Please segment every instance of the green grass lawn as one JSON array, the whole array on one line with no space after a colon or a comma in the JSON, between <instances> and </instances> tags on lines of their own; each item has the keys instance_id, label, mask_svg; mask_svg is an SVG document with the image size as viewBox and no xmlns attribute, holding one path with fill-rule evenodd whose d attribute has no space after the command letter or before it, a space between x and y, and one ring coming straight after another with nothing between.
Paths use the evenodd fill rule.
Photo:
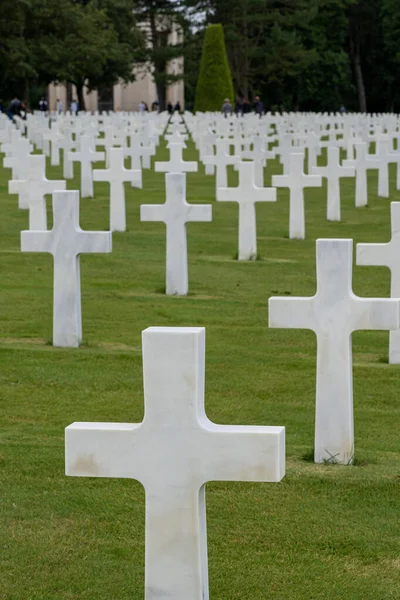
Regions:
<instances>
[{"instance_id":1,"label":"green grass lawn","mask_svg":"<svg viewBox=\"0 0 400 600\"><path fill-rule=\"evenodd\" d=\"M278 202L257 205L259 262L239 263L233 259L237 251L237 204L215 203L214 178L205 176L202 167L198 174L188 174L187 202L213 204L213 222L188 224L189 297L165 297L165 225L139 222L139 204L164 202L164 175L144 170L144 190L127 189L127 232L113 235L113 254L81 256L83 345L79 350L52 348L52 256L20 253L20 231L28 227L28 212L18 210L17 197L7 195L8 170L0 169L0 252L0 600L144 600L144 490L136 481L68 478L64 474L64 428L75 421L137 422L143 418L141 331L150 326L206 326L206 409L209 418L220 424L281 425L286 427L287 475L280 484L210 483L207 488L210 600L381 600L400 598L400 470L399 403L400 366L388 365L388 332L358 332L353 337L356 467L316 465L311 462L314 432L316 341L310 331L268 329L267 299L272 295L313 295L315 291L315 239L328 237L351 238L356 242L390 241L390 200L377 198L377 172L370 172L368 208L354 208L354 179L342 180L342 223L326 222L326 188L306 191L306 241L288 240L288 194L279 189ZM81 225L84 229L107 230L109 221L107 184L96 184L96 198L81 200ZM389 271L383 268L354 267L353 289L359 296L388 297ZM48 168L48 178L61 178L62 168ZM267 180L281 169L276 161L266 171ZM391 172L391 200L400 199ZM68 181L68 189L80 188L77 166L75 181ZM186 161L197 156L192 146L184 155ZM165 160L167 153L163 144L156 158ZM232 170L231 185L238 178Z\"/></svg>"}]
</instances>

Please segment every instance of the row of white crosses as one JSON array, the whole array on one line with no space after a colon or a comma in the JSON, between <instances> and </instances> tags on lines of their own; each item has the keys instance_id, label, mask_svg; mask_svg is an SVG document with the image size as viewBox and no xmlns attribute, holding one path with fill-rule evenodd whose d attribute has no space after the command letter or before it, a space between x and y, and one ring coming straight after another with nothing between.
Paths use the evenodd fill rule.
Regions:
<instances>
[{"instance_id":1,"label":"row of white crosses","mask_svg":"<svg viewBox=\"0 0 400 600\"><path fill-rule=\"evenodd\" d=\"M202 600L209 598L206 530L205 485L209 480L278 482L283 478L285 460L284 427L268 427L220 426L209 421L204 412L204 328L150 328L143 332L143 356L145 417L142 423L74 423L66 428L66 474L70 476L137 479L146 490L145 600L155 600L160 597ZM317 333L317 385L315 439L315 460L350 464L354 456L353 393L352 388L350 335L356 329L383 329L399 327L399 300L361 299L352 293L352 240L318 240L317 245L317 294L311 298L270 298L270 326L310 328Z\"/></svg>"},{"instance_id":2,"label":"row of white crosses","mask_svg":"<svg viewBox=\"0 0 400 600\"><path fill-rule=\"evenodd\" d=\"M165 172L166 190L166 202L161 205L142 205L140 212L141 221L163 222L166 226L166 295L188 295L188 269L186 223L191 222L212 222L212 207L208 205L191 205L186 202L186 172L197 172L198 166L197 162L183 161L183 150L186 146L185 141L186 136L177 121L173 120L171 124L171 133L166 135L170 157L169 162L155 162L155 172Z\"/></svg>"},{"instance_id":3,"label":"row of white crosses","mask_svg":"<svg viewBox=\"0 0 400 600\"><path fill-rule=\"evenodd\" d=\"M200 328L150 328L143 333L145 419L139 424L75 423L66 429L66 473L73 476L124 477L140 480L146 491L146 559L145 598L173 597L177 600L206 600L208 596L205 483L212 480L280 481L284 475L284 427L262 427L220 426L208 421L204 411L204 330ZM319 240L317 244L318 291L314 298L270 299L270 326L296 326L314 329L318 336L318 373L316 409L316 459L351 463L354 451L352 402L350 334L358 328L393 328L399 325L399 300L373 300L357 298L351 291L351 240ZM83 251L105 251L107 238L84 238L77 222L77 192L57 192L53 197L55 222L74 223L77 246ZM23 243L31 249L47 245L48 251L55 252L57 236L54 232L23 232ZM259 200L265 199L255 186L253 163L241 163L238 167L246 188L252 186ZM175 185L174 198L183 197L181 182L186 175L181 173L167 173L167 182ZM64 247L65 260L59 263L60 273L79 258ZM165 223L183 201L168 209L168 190L167 202L162 209ZM64 194L75 194L74 211L64 208L70 204ZM44 236L41 241L34 233Z\"/></svg>"},{"instance_id":4,"label":"row of white crosses","mask_svg":"<svg viewBox=\"0 0 400 600\"><path fill-rule=\"evenodd\" d=\"M10 193L20 193L20 208L29 208L30 231L22 232L22 251L33 252L50 252L54 258L53 331L53 345L78 347L82 340L81 305L79 263L80 253L111 252L111 233L83 232L79 225L79 192L65 191L66 181L50 181L45 178L45 156L29 156L28 179L9 182ZM165 221L167 232L166 274L166 293L174 295L186 295L188 291L188 274L186 240L186 223L190 221L211 221L212 208L208 205L189 205L186 201L186 174L181 171L194 170L198 163L189 163L179 160L179 172L166 174L166 202L162 205L142 205L141 210L141 220ZM110 231L122 231L126 230L124 182L133 180L137 187L141 186L141 170L133 171L124 168L123 148L110 148L110 169L93 172L94 179L110 182ZM47 232L47 223L45 195L53 192L53 229ZM177 169L179 156L173 148L180 145L170 141L171 160L167 166L158 163L158 170L168 170L170 162ZM89 142L87 148L91 152Z\"/></svg>"}]
</instances>

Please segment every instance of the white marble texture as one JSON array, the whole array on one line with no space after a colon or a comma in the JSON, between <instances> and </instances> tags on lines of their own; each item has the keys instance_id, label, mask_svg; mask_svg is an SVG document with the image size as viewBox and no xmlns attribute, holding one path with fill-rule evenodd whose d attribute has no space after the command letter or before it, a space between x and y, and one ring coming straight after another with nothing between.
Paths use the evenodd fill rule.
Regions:
<instances>
[{"instance_id":1,"label":"white marble texture","mask_svg":"<svg viewBox=\"0 0 400 600\"><path fill-rule=\"evenodd\" d=\"M227 165L234 165L240 162L240 156L230 154L230 145L231 143L229 139L220 139L222 138L216 140L216 155L204 156L203 162L206 167L212 165L216 167L216 188L226 188L228 185Z\"/></svg>"},{"instance_id":2,"label":"white marble texture","mask_svg":"<svg viewBox=\"0 0 400 600\"><path fill-rule=\"evenodd\" d=\"M321 239L316 241L317 261L317 294L312 297L273 297L269 299L269 326L276 328L290 328L311 329L317 335L317 371L316 394L315 447L315 462L329 461L346 464L352 464L354 453L353 397L352 368L352 352L351 333L360 329L377 330L397 329L399 325L399 311L400 305L399 300L362 298L355 295L352 290L352 240Z\"/></svg>"},{"instance_id":3,"label":"white marble texture","mask_svg":"<svg viewBox=\"0 0 400 600\"><path fill-rule=\"evenodd\" d=\"M285 472L285 431L283 427L244 426L219 425L210 421L205 414L204 399L205 332L203 328L151 328L142 332L145 414L143 423L74 423L65 430L66 462L67 476L126 478L138 480L146 490L145 559L145 600L168 598L172 600L209 600L205 492L205 486L208 481L280 482ZM140 593L136 590L132 590L133 599Z\"/></svg>"},{"instance_id":4,"label":"white marble texture","mask_svg":"<svg viewBox=\"0 0 400 600\"><path fill-rule=\"evenodd\" d=\"M3 162L3 167L12 169L12 180L21 180L26 179L29 167L29 159L32 148L30 142L25 138L19 138L13 146L13 155L4 157Z\"/></svg>"},{"instance_id":5,"label":"white marble texture","mask_svg":"<svg viewBox=\"0 0 400 600\"><path fill-rule=\"evenodd\" d=\"M289 155L286 175L276 175L272 176L272 186L280 188L289 188L289 239L305 239L305 222L304 199L304 189L312 187L322 187L322 177L315 175L308 175L304 174L304 153L296 152Z\"/></svg>"},{"instance_id":6,"label":"white marble texture","mask_svg":"<svg viewBox=\"0 0 400 600\"><path fill-rule=\"evenodd\" d=\"M239 180L239 186L228 188L217 188L216 201L237 202L239 206L239 228L238 251L238 260L256 260L257 256L257 236L256 215L255 202L276 202L276 190L272 188L257 187L255 183L255 166L253 162L238 162Z\"/></svg>"},{"instance_id":7,"label":"white marble texture","mask_svg":"<svg viewBox=\"0 0 400 600\"><path fill-rule=\"evenodd\" d=\"M386 136L377 143L377 150L374 156L378 161L379 165L378 170L378 197L389 198L389 166L391 150L388 136Z\"/></svg>"},{"instance_id":8,"label":"white marble texture","mask_svg":"<svg viewBox=\"0 0 400 600\"><path fill-rule=\"evenodd\" d=\"M340 178L347 177L355 177L355 167L345 167L340 165L340 151L338 147L328 147L328 164L323 167L314 167L312 170L312 174L321 176L327 178L327 185L328 189L327 194L327 221L341 221L341 207L340 184Z\"/></svg>"},{"instance_id":9,"label":"white marble texture","mask_svg":"<svg viewBox=\"0 0 400 600\"><path fill-rule=\"evenodd\" d=\"M391 241L387 243L373 243L357 244L357 250L356 259L357 265L374 266L383 266L389 268L391 273L391 283L390 294L391 298L400 299L400 202L391 202ZM389 364L400 364L400 330L391 330L389 338Z\"/></svg>"},{"instance_id":10,"label":"white marble texture","mask_svg":"<svg viewBox=\"0 0 400 600\"><path fill-rule=\"evenodd\" d=\"M71 162L80 162L81 182L81 198L90 198L94 196L92 167L92 163L105 160L105 152L97 152L94 147L93 137L83 135L80 139L80 151L70 152L68 157Z\"/></svg>"},{"instance_id":11,"label":"white marble texture","mask_svg":"<svg viewBox=\"0 0 400 600\"><path fill-rule=\"evenodd\" d=\"M63 150L63 175L64 179L73 179L74 175L73 162L69 158L69 154L75 147L75 142L72 136L72 128L65 128L62 136L60 142L60 146Z\"/></svg>"},{"instance_id":12,"label":"white marble texture","mask_svg":"<svg viewBox=\"0 0 400 600\"><path fill-rule=\"evenodd\" d=\"M141 152L140 141L137 136L133 135L130 138L130 146L123 148L124 157L130 159L130 166L131 170L142 171ZM142 187L142 180L139 180L139 186L137 181L132 181L131 184L132 187Z\"/></svg>"},{"instance_id":13,"label":"white marble texture","mask_svg":"<svg viewBox=\"0 0 400 600\"><path fill-rule=\"evenodd\" d=\"M379 169L380 164L378 159L373 156L368 154L368 145L364 142L356 142L354 145L356 155L354 159L343 160L343 166L355 168L356 174L356 188L355 207L361 207L366 206L368 202L367 171L369 169Z\"/></svg>"},{"instance_id":14,"label":"white marble texture","mask_svg":"<svg viewBox=\"0 0 400 600\"><path fill-rule=\"evenodd\" d=\"M173 173L196 172L198 171L198 163L194 161L183 161L183 150L185 146L184 142L169 142L168 146L170 153L170 160L167 162L155 162L155 171L158 172Z\"/></svg>"},{"instance_id":15,"label":"white marble texture","mask_svg":"<svg viewBox=\"0 0 400 600\"><path fill-rule=\"evenodd\" d=\"M79 225L79 191L58 191L53 193L53 229L49 231L21 231L21 251L26 252L50 252L54 258L53 318L53 345L61 347L78 347L82 339L81 302L80 281L80 253L96 253L111 252L112 244L111 232L93 232L83 231Z\"/></svg>"},{"instance_id":16,"label":"white marble texture","mask_svg":"<svg viewBox=\"0 0 400 600\"><path fill-rule=\"evenodd\" d=\"M102 170L93 170L93 181L110 182L110 231L126 231L126 218L125 191L124 182L135 182L136 187L142 187L142 170L129 170L124 167L124 152L123 148L109 148L109 154L110 168Z\"/></svg>"},{"instance_id":17,"label":"white marble texture","mask_svg":"<svg viewBox=\"0 0 400 600\"><path fill-rule=\"evenodd\" d=\"M166 226L166 295L188 295L188 268L186 223L191 222L212 222L212 205L191 205L186 202L186 174L167 173L166 178L166 202L161 205L142 205L140 209L141 221L164 222Z\"/></svg>"},{"instance_id":18,"label":"white marble texture","mask_svg":"<svg viewBox=\"0 0 400 600\"><path fill-rule=\"evenodd\" d=\"M45 176L46 159L44 155L29 155L27 179L14 181L9 181L8 189L10 194L19 194L19 209L29 209L29 230L47 230L47 215L45 195L51 194L56 191L66 189L66 182L63 180L48 180Z\"/></svg>"}]
</instances>

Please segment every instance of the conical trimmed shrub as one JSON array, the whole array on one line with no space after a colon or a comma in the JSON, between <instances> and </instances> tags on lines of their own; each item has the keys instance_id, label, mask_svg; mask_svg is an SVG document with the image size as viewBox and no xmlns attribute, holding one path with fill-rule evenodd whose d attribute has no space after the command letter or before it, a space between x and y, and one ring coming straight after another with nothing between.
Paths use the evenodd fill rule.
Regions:
<instances>
[{"instance_id":1,"label":"conical trimmed shrub","mask_svg":"<svg viewBox=\"0 0 400 600\"><path fill-rule=\"evenodd\" d=\"M195 107L195 111L220 111L224 101L228 97L233 105L234 103L232 78L228 62L225 44L223 27L219 24L209 25L205 33L199 76L196 90Z\"/></svg>"}]
</instances>

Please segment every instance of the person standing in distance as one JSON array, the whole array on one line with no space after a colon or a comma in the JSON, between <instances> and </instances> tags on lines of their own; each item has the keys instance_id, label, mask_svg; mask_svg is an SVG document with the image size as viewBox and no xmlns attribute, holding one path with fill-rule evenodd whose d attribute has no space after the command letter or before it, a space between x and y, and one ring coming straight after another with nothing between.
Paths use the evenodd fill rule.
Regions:
<instances>
[{"instance_id":1,"label":"person standing in distance","mask_svg":"<svg viewBox=\"0 0 400 600\"><path fill-rule=\"evenodd\" d=\"M228 115L232 115L232 110L233 112L232 105L229 99L225 99L221 111L222 113L227 119Z\"/></svg>"}]
</instances>

